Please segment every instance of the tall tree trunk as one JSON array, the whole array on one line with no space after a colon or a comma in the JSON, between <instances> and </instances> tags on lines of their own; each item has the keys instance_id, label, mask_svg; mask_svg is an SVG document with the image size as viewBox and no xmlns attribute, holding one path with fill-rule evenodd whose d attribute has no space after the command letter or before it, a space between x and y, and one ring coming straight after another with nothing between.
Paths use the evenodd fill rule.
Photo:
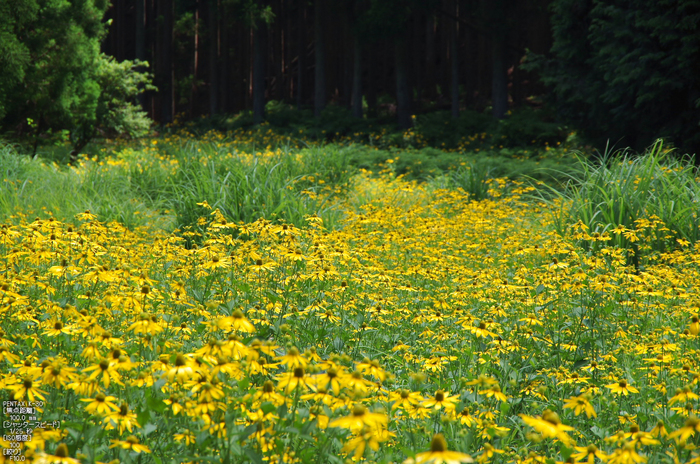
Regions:
<instances>
[{"instance_id":1,"label":"tall tree trunk","mask_svg":"<svg viewBox=\"0 0 700 464\"><path fill-rule=\"evenodd\" d=\"M507 113L508 107L508 82L506 62L506 41L504 36L494 37L492 44L492 98L493 116L497 119L503 119Z\"/></svg>"},{"instance_id":2,"label":"tall tree trunk","mask_svg":"<svg viewBox=\"0 0 700 464\"><path fill-rule=\"evenodd\" d=\"M174 0L161 0L162 9L159 13L160 19L159 23L161 30L161 48L159 56L161 66L160 67L159 91L160 97L160 122L164 125L173 121L174 111L174 79L173 50Z\"/></svg>"},{"instance_id":3,"label":"tall tree trunk","mask_svg":"<svg viewBox=\"0 0 700 464\"><path fill-rule=\"evenodd\" d=\"M146 57L145 36L145 22L146 18L145 11L145 0L135 0L135 58L138 60L145 61Z\"/></svg>"},{"instance_id":4,"label":"tall tree trunk","mask_svg":"<svg viewBox=\"0 0 700 464\"><path fill-rule=\"evenodd\" d=\"M433 14L428 14L426 21L426 43L425 66L425 76L424 80L427 91L425 96L430 100L435 99L437 94L436 89L436 81L435 36L435 18Z\"/></svg>"},{"instance_id":5,"label":"tall tree trunk","mask_svg":"<svg viewBox=\"0 0 700 464\"><path fill-rule=\"evenodd\" d=\"M265 92L267 44L267 24L260 19L254 29L254 41L253 45L254 49L253 66L253 120L256 125L262 123L265 117Z\"/></svg>"},{"instance_id":6,"label":"tall tree trunk","mask_svg":"<svg viewBox=\"0 0 700 464\"><path fill-rule=\"evenodd\" d=\"M424 79L425 68L424 65L424 57L421 53L422 47L424 43L423 38L423 33L425 30L425 20L423 15L415 12L412 24L413 32L412 37L413 41L411 57L412 77L412 86L414 90L416 98L413 102L415 111L419 113L423 103Z\"/></svg>"},{"instance_id":7,"label":"tall tree trunk","mask_svg":"<svg viewBox=\"0 0 700 464\"><path fill-rule=\"evenodd\" d=\"M451 73L451 90L450 94L451 98L451 114L453 119L457 119L459 115L459 66L458 27L457 20L448 19L450 22L450 51ZM458 16L458 0L450 0L450 11L456 19Z\"/></svg>"},{"instance_id":8,"label":"tall tree trunk","mask_svg":"<svg viewBox=\"0 0 700 464\"><path fill-rule=\"evenodd\" d=\"M367 48L367 92L366 96L368 108L367 113L368 117L376 117L378 113L377 82L376 50L375 51L376 44L370 44Z\"/></svg>"},{"instance_id":9,"label":"tall tree trunk","mask_svg":"<svg viewBox=\"0 0 700 464\"><path fill-rule=\"evenodd\" d=\"M112 27L115 28L115 46L113 50L114 55L117 61L122 61L126 58L125 53L125 32L127 24L126 23L126 0L116 0L114 4L115 16Z\"/></svg>"},{"instance_id":10,"label":"tall tree trunk","mask_svg":"<svg viewBox=\"0 0 700 464\"><path fill-rule=\"evenodd\" d=\"M507 43L506 10L503 0L494 0L490 7L492 10L491 32L492 58L492 87L491 91L492 99L492 112L495 119L503 119L507 113L508 107L508 88L507 65Z\"/></svg>"},{"instance_id":11,"label":"tall tree trunk","mask_svg":"<svg viewBox=\"0 0 700 464\"><path fill-rule=\"evenodd\" d=\"M315 58L315 72L314 113L317 118L326 106L327 101L326 92L326 74L325 70L326 66L325 43L324 24L324 7L323 0L315 0L314 23L314 36Z\"/></svg>"},{"instance_id":12,"label":"tall tree trunk","mask_svg":"<svg viewBox=\"0 0 700 464\"><path fill-rule=\"evenodd\" d=\"M272 42L269 53L271 54L274 77L274 86L270 85L268 92L272 100L282 101L284 97L284 71L285 61L284 38L283 38L285 30L283 18L280 16L274 27L268 28L269 34L268 40ZM281 0L276 0L274 4L280 7L278 11L281 11Z\"/></svg>"},{"instance_id":13,"label":"tall tree trunk","mask_svg":"<svg viewBox=\"0 0 700 464\"><path fill-rule=\"evenodd\" d=\"M298 30L297 33L298 47L297 70L296 99L297 109L301 110L303 103L303 95L306 57L307 47L304 31L306 26L305 11L306 0L298 0L297 23Z\"/></svg>"},{"instance_id":14,"label":"tall tree trunk","mask_svg":"<svg viewBox=\"0 0 700 464\"><path fill-rule=\"evenodd\" d=\"M352 102L351 104L353 117L362 118L363 114L362 101L362 48L360 39L357 33L353 33L353 68L352 91Z\"/></svg>"},{"instance_id":15,"label":"tall tree trunk","mask_svg":"<svg viewBox=\"0 0 700 464\"><path fill-rule=\"evenodd\" d=\"M145 0L135 0L135 58L140 61L146 61L146 33L145 29L146 21L146 11ZM146 109L146 95L142 92L137 98L142 108ZM141 71L146 71L146 69L142 67Z\"/></svg>"},{"instance_id":16,"label":"tall tree trunk","mask_svg":"<svg viewBox=\"0 0 700 464\"><path fill-rule=\"evenodd\" d=\"M219 79L218 73L219 71L219 37L218 22L219 12L217 0L204 0L206 4L204 23L207 31L208 43L207 49L208 53L209 94L209 112L211 116L216 115L219 111L219 102L220 98L218 85Z\"/></svg>"},{"instance_id":17,"label":"tall tree trunk","mask_svg":"<svg viewBox=\"0 0 700 464\"><path fill-rule=\"evenodd\" d=\"M404 34L400 34L395 40L395 64L396 86L397 108L398 125L402 129L407 129L412 127L410 101L410 88L408 78L408 74L406 62L406 39Z\"/></svg>"},{"instance_id":18,"label":"tall tree trunk","mask_svg":"<svg viewBox=\"0 0 700 464\"><path fill-rule=\"evenodd\" d=\"M191 120L200 111L199 96L199 89L197 83L200 76L200 64L202 56L201 44L202 40L201 30L203 22L202 18L205 7L204 4L209 0L197 0L194 15L194 34L193 41L192 72L192 80L190 88L189 109L189 116Z\"/></svg>"}]
</instances>

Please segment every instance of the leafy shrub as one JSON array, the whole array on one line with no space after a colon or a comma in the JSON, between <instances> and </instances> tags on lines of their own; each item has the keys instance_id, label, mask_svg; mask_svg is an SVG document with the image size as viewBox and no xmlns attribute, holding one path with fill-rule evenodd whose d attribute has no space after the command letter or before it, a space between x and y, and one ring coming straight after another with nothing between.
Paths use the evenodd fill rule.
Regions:
<instances>
[{"instance_id":1,"label":"leafy shrub","mask_svg":"<svg viewBox=\"0 0 700 464\"><path fill-rule=\"evenodd\" d=\"M465 137L487 132L493 129L495 125L492 118L486 114L468 110L460 113L459 118L455 120L449 111L439 111L423 114L416 117L415 131L425 143L430 146L445 148L456 148Z\"/></svg>"},{"instance_id":2,"label":"leafy shrub","mask_svg":"<svg viewBox=\"0 0 700 464\"><path fill-rule=\"evenodd\" d=\"M151 83L153 77L142 69L148 68L148 63L126 60L120 63L112 57L101 54L94 68L94 80L93 84L98 90L98 97L93 104L94 109L79 112L75 118L74 127L71 131L71 138L74 148L74 157L100 132L105 135L114 136L126 136L130 138L136 138L146 135L152 123L145 112L133 101L138 95L147 90L156 90Z\"/></svg>"},{"instance_id":3,"label":"leafy shrub","mask_svg":"<svg viewBox=\"0 0 700 464\"><path fill-rule=\"evenodd\" d=\"M312 116L312 112L307 110L298 110L293 106L280 101L271 100L265 105L266 119L273 126L280 128L288 128L296 124L301 119L307 119Z\"/></svg>"},{"instance_id":4,"label":"leafy shrub","mask_svg":"<svg viewBox=\"0 0 700 464\"><path fill-rule=\"evenodd\" d=\"M529 108L521 108L514 111L505 119L495 122L490 115L473 111L462 111L458 119L453 119L450 112L440 111L417 116L415 131L421 141L430 146L451 149L466 145L471 149L479 147L519 147L530 146L534 144L555 144L566 139L566 130L562 125L552 122L546 111Z\"/></svg>"},{"instance_id":5,"label":"leafy shrub","mask_svg":"<svg viewBox=\"0 0 700 464\"><path fill-rule=\"evenodd\" d=\"M504 145L512 147L517 146L526 146L536 144L554 144L565 141L567 134L566 129L560 124L549 121L545 112L541 110L537 111L531 108L525 107L514 111L506 118L499 121L497 126L494 131L493 137L496 142L502 141Z\"/></svg>"}]
</instances>

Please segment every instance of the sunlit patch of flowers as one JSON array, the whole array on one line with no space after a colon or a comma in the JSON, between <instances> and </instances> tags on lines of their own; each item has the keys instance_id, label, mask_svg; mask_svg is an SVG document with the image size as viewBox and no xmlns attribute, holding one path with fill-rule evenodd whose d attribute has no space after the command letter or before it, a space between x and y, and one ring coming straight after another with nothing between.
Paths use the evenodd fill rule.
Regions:
<instances>
[{"instance_id":1,"label":"sunlit patch of flowers","mask_svg":"<svg viewBox=\"0 0 700 464\"><path fill-rule=\"evenodd\" d=\"M523 201L518 192L472 203L464 192L434 189L398 178L360 173L340 205L346 216L339 230L326 230L320 216L308 215L305 228L263 218L250 223L233 222L203 201L202 236L154 234L103 223L87 210L72 225L49 219L0 226L0 386L6 399L44 402L36 419L61 425L38 430L21 450L41 462L239 462L247 459L260 462L513 462L642 462L665 459L698 463L700 443L699 250L686 244L655 258L642 270L633 268L613 242L582 229L577 240L596 240L597 249L586 249L553 233L545 206ZM165 161L161 169L179 169Z\"/></svg>"}]
</instances>

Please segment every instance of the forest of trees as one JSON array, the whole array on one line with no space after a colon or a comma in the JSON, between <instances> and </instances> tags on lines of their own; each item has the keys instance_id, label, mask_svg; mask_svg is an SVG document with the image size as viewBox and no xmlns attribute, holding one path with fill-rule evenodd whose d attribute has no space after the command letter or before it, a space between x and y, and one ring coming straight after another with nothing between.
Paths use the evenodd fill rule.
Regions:
<instances>
[{"instance_id":1,"label":"forest of trees","mask_svg":"<svg viewBox=\"0 0 700 464\"><path fill-rule=\"evenodd\" d=\"M696 0L380 0L115 0L109 5L106 0L7 0L0 8L0 65L10 71L0 78L0 115L3 132L25 133L53 128L92 134L108 114L112 125L141 118L136 106L123 108L116 104L119 97L141 106L156 123L171 123L177 115L185 119L251 111L256 124L265 120L265 104L273 100L311 109L317 117L330 105L348 108L355 117L394 113L400 129L411 127L413 115L436 110L451 111L456 118L461 110L490 111L495 119L505 118L509 109L548 103L559 117L598 143L610 138L639 148L657 136L667 136L689 151L700 147L700 3ZM118 72L132 84L114 90L115 80L106 77L118 63L126 63ZM146 91L144 71L152 75L154 88ZM99 92L105 82L113 87L109 92Z\"/></svg>"},{"instance_id":2,"label":"forest of trees","mask_svg":"<svg viewBox=\"0 0 700 464\"><path fill-rule=\"evenodd\" d=\"M115 0L106 15L112 22L102 50L118 59L149 60L159 92L146 96L146 108L155 121L168 122L181 112L186 117L253 110L262 118L263 101L276 100L314 108L317 114L329 103L345 106L360 116L364 97L367 112L373 114L381 104L397 104L398 119L402 127L410 126L410 115L422 111L429 102L458 111L460 107L484 109L493 101L494 115L502 118L510 104L523 105L528 97L543 90L533 85L533 78L518 66L528 49L544 54L551 46L548 0L518 2L511 0L313 0L228 1L224 0Z\"/></svg>"}]
</instances>

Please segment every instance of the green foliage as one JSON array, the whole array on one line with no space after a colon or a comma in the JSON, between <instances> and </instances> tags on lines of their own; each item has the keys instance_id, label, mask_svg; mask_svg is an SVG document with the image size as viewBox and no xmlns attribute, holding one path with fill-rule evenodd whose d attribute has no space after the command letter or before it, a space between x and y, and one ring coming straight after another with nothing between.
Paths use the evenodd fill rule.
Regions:
<instances>
[{"instance_id":1,"label":"green foliage","mask_svg":"<svg viewBox=\"0 0 700 464\"><path fill-rule=\"evenodd\" d=\"M679 239L695 244L700 237L700 184L696 168L673 158L658 140L643 156L633 157L626 151L606 154L601 165L584 164L584 180L571 182L565 192L558 195L560 204L555 221L559 232L563 234L571 227L585 230L589 234L608 234L611 242L627 251L629 261L638 267L642 259L649 258L652 254L666 251L677 247ZM599 243L588 235L586 246L596 248Z\"/></svg>"},{"instance_id":2,"label":"green foliage","mask_svg":"<svg viewBox=\"0 0 700 464\"><path fill-rule=\"evenodd\" d=\"M417 116L414 131L420 140L430 146L449 149L471 145L470 148L495 146L502 147L524 147L524 146L562 143L566 138L566 129L560 124L554 123L546 111L527 108L520 108L509 114L507 118L496 121L488 114L472 111L463 111L457 119L452 118L450 112L444 111L429 113Z\"/></svg>"},{"instance_id":3,"label":"green foliage","mask_svg":"<svg viewBox=\"0 0 700 464\"><path fill-rule=\"evenodd\" d=\"M416 116L414 131L418 134L431 146L438 146L446 148L454 148L458 146L464 137L487 132L493 129L496 123L486 114L474 111L462 111L458 119L453 119L450 112L446 111L439 111Z\"/></svg>"},{"instance_id":4,"label":"green foliage","mask_svg":"<svg viewBox=\"0 0 700 464\"><path fill-rule=\"evenodd\" d=\"M103 35L104 27L101 20L107 5L104 1L89 0L78 2L68 2L57 0L14 1L23 7L23 14L3 16L4 37L9 39L9 47L18 51L2 58L3 69L13 66L8 60L14 60L13 76L4 80L3 93L0 98L5 109L5 124L17 124L31 117L42 127L63 128L69 125L75 113L94 111L98 91L92 83L91 75L95 63L99 56L99 42Z\"/></svg>"},{"instance_id":5,"label":"green foliage","mask_svg":"<svg viewBox=\"0 0 700 464\"><path fill-rule=\"evenodd\" d=\"M132 102L133 98L145 89L150 88L150 77L137 68L144 63L118 62L99 53L100 42L104 35L103 15L108 5L104 0L87 0L70 2L57 0L14 0L0 5L0 66L7 71L0 79L0 124L4 127L35 138L43 134L60 134L68 130L75 150L80 150L97 132L135 136L143 134L150 124L143 113Z\"/></svg>"},{"instance_id":6,"label":"green foliage","mask_svg":"<svg viewBox=\"0 0 700 464\"><path fill-rule=\"evenodd\" d=\"M156 90L151 84L151 76L140 69L148 67L147 63L126 60L120 63L113 58L102 54L95 65L93 78L88 83L98 95L95 106L89 111L80 112L75 116L74 129L71 134L75 145L82 147L93 138L98 131L110 135L124 135L131 138L143 136L148 132L151 122L144 111L137 105L132 102L135 97L146 90Z\"/></svg>"},{"instance_id":7,"label":"green foliage","mask_svg":"<svg viewBox=\"0 0 700 464\"><path fill-rule=\"evenodd\" d=\"M8 109L7 100L13 89L21 83L31 60L30 52L26 44L22 42L16 33L16 29L23 29L26 23L30 23L37 14L38 6L37 1L25 0L10 0L0 3L0 52L0 67L3 71L0 75L0 121L4 117Z\"/></svg>"},{"instance_id":8,"label":"green foliage","mask_svg":"<svg viewBox=\"0 0 700 464\"><path fill-rule=\"evenodd\" d=\"M555 145L565 141L567 134L566 128L561 124L554 122L552 117L544 110L536 110L525 106L514 111L508 117L498 121L498 125L494 133L495 140L502 140L504 145L511 147L521 147L531 145L544 145L544 144Z\"/></svg>"},{"instance_id":9,"label":"green foliage","mask_svg":"<svg viewBox=\"0 0 700 464\"><path fill-rule=\"evenodd\" d=\"M661 0L609 1L557 0L552 3L552 22L554 41L550 60L540 56L530 56L530 68L539 70L543 81L550 86L560 115L579 128L594 143L603 147L608 139L639 150L649 145L658 137L669 137L686 152L693 153L700 149L700 53L700 9L696 0Z\"/></svg>"}]
</instances>

